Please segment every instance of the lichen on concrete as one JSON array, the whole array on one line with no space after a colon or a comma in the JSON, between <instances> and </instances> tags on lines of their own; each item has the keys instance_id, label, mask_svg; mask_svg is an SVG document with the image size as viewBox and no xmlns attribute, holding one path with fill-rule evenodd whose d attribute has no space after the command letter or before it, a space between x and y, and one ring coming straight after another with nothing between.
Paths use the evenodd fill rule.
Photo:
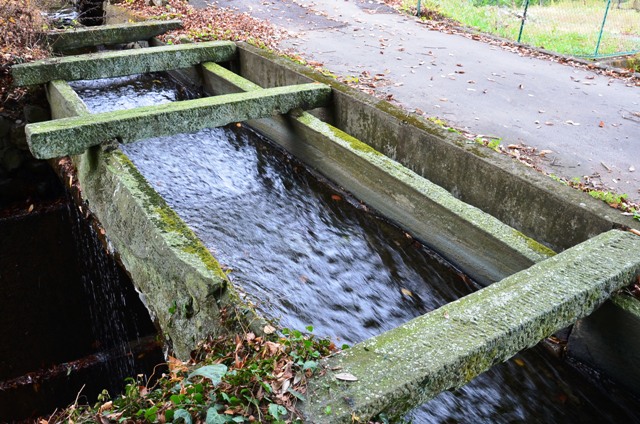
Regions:
<instances>
[{"instance_id":1,"label":"lichen on concrete","mask_svg":"<svg viewBox=\"0 0 640 424\"><path fill-rule=\"evenodd\" d=\"M640 238L628 232L611 230L501 281L355 346L325 361L323 365L326 373L313 378L307 391L307 399L302 408L308 420L317 423L350 423L354 416L365 422L383 411L392 419L400 418L409 408L417 406L444 390L459 387L497 363L506 360L521 350L535 345L539 340L593 312L615 291L628 284L640 275L640 258L636 253L640 247ZM336 380L335 372L351 373L358 381L347 383ZM326 414L327 406L331 406L331 414Z\"/></svg>"},{"instance_id":2,"label":"lichen on concrete","mask_svg":"<svg viewBox=\"0 0 640 424\"><path fill-rule=\"evenodd\" d=\"M218 62L230 61L234 56L236 51L235 43L224 41L215 41L203 43L175 45L131 50L118 50L72 56L51 58L24 64L12 66L12 74L15 86L36 85L41 84L54 80L62 80L69 81L87 79L96 79L185 68L209 61Z\"/></svg>"},{"instance_id":3,"label":"lichen on concrete","mask_svg":"<svg viewBox=\"0 0 640 424\"><path fill-rule=\"evenodd\" d=\"M45 159L81 153L90 147L112 139L125 143L147 138L195 131L209 127L216 127L245 120L271 116L280 113L285 113L295 108L309 109L329 104L331 89L321 84L305 84L256 91L204 98L102 113L31 124L26 127L27 140L31 150L36 158Z\"/></svg>"}]
</instances>

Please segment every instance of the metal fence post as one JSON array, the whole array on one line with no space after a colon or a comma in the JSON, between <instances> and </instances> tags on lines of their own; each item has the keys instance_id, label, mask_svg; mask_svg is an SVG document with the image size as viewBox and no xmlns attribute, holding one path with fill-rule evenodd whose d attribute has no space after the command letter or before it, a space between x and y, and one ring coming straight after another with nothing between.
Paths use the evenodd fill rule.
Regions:
<instances>
[{"instance_id":1,"label":"metal fence post","mask_svg":"<svg viewBox=\"0 0 640 424\"><path fill-rule=\"evenodd\" d=\"M611 3L611 0L608 0L602 23L598 37L598 38L594 53L594 58L598 57L599 46L600 46L601 41L603 32L607 18Z\"/></svg>"},{"instance_id":2,"label":"metal fence post","mask_svg":"<svg viewBox=\"0 0 640 424\"><path fill-rule=\"evenodd\" d=\"M421 0L418 0L417 7L417 14L416 16L420 17L421 15Z\"/></svg>"},{"instance_id":3,"label":"metal fence post","mask_svg":"<svg viewBox=\"0 0 640 424\"><path fill-rule=\"evenodd\" d=\"M530 0L526 0L522 18L521 25L518 36L517 41L519 43L520 43L522 34L526 19L527 12Z\"/></svg>"}]
</instances>

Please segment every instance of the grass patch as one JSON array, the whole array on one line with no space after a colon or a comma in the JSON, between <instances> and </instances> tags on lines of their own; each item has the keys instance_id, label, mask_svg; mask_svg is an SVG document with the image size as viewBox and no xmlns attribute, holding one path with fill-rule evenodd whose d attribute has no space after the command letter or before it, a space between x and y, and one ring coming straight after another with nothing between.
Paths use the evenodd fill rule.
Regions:
<instances>
[{"instance_id":1,"label":"grass patch","mask_svg":"<svg viewBox=\"0 0 640 424\"><path fill-rule=\"evenodd\" d=\"M606 8L606 2L595 0L574 1L570 0L545 0L541 6L539 1L530 3L522 35L521 42L563 54L588 57L594 55ZM421 2L421 8L429 14L435 13L480 31L516 41L520 30L524 8L524 1L520 0L425 0ZM616 7L617 2L613 2L608 14L597 55L602 56L640 51L640 0L630 0L622 3L620 8ZM402 9L415 11L417 7L417 0L403 0Z\"/></svg>"}]
</instances>

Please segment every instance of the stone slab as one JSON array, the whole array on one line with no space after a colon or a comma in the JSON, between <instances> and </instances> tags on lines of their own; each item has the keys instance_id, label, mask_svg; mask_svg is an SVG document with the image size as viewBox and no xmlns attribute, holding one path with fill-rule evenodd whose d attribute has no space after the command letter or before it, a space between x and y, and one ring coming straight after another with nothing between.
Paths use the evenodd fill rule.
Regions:
<instances>
[{"instance_id":1,"label":"stone slab","mask_svg":"<svg viewBox=\"0 0 640 424\"><path fill-rule=\"evenodd\" d=\"M380 413L386 413L391 420L398 419L410 409L425 402L442 391L459 387L496 364L506 360L521 350L533 346L545 337L588 315L604 303L611 294L634 281L640 274L640 238L630 232L613 230L602 234L514 275L335 355L322 362L325 373L311 379L302 409L308 421L316 423L340 423L365 422ZM348 373L358 380L352 382L340 381L336 373Z\"/></svg>"},{"instance_id":2,"label":"stone slab","mask_svg":"<svg viewBox=\"0 0 640 424\"><path fill-rule=\"evenodd\" d=\"M224 41L213 41L204 43L175 45L129 50L110 51L72 56L50 58L29 63L16 65L11 68L15 86L39 85L54 80L64 80L68 81L88 79L96 79L185 68L207 61L220 62L229 61L234 57L236 49L235 43Z\"/></svg>"},{"instance_id":3,"label":"stone slab","mask_svg":"<svg viewBox=\"0 0 640 424\"><path fill-rule=\"evenodd\" d=\"M313 83L222 96L218 96L131 109L49 121L26 126L27 141L35 158L45 159L82 153L89 147L114 139L127 143L147 138L196 131L204 128L221 126L234 122L286 113L294 109L310 109L328 105L331 97L331 89L323 84Z\"/></svg>"},{"instance_id":4,"label":"stone slab","mask_svg":"<svg viewBox=\"0 0 640 424\"><path fill-rule=\"evenodd\" d=\"M148 21L133 23L106 25L94 27L81 27L65 30L55 30L47 33L47 41L54 51L62 51L94 46L120 44L149 39L172 30L182 28L182 22L179 20L168 20L166 21Z\"/></svg>"},{"instance_id":5,"label":"stone slab","mask_svg":"<svg viewBox=\"0 0 640 424\"><path fill-rule=\"evenodd\" d=\"M261 120L248 122L254 127L312 167L400 226L444 256L480 284L487 285L528 267L551 256L554 252L480 210L457 199L448 192L378 152L359 140L307 113L297 116L292 116L285 120ZM205 86L216 94L231 92L261 90L259 86L214 63L206 63L202 65Z\"/></svg>"}]
</instances>

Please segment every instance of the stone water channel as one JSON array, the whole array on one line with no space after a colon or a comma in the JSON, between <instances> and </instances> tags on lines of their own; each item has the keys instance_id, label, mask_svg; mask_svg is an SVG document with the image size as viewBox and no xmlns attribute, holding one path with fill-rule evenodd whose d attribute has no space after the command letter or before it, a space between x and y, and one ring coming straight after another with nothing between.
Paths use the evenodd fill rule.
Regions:
<instances>
[{"instance_id":1,"label":"stone water channel","mask_svg":"<svg viewBox=\"0 0 640 424\"><path fill-rule=\"evenodd\" d=\"M288 327L299 328L313 324L316 334L330 336L338 342L355 343L382 332L471 292L477 286L453 267L396 228L377 218L355 199L318 179L286 154L255 134L243 128L229 127L142 141L122 147L140 171L231 272L232 278L265 315ZM636 399L612 385L603 386L537 347L504 364L498 365L457 391L444 393L407 415L416 422L638 422ZM190 95L179 85L161 74L72 83L92 112L128 108L183 99Z\"/></svg>"}]
</instances>

